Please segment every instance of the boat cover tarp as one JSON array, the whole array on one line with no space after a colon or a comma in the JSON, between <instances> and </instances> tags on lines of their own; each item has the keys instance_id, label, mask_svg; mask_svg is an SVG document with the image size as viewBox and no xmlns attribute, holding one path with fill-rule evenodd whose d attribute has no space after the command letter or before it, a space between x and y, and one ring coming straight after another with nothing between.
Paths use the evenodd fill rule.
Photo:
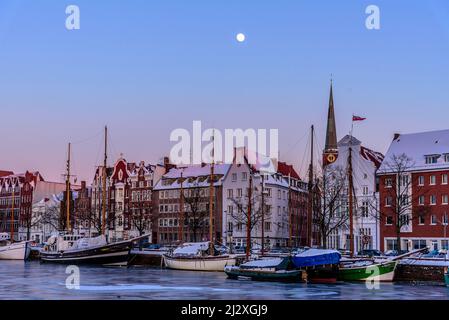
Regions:
<instances>
[{"instance_id":1,"label":"boat cover tarp","mask_svg":"<svg viewBox=\"0 0 449 320\"><path fill-rule=\"evenodd\" d=\"M270 268L278 269L287 267L288 261L288 259L284 258L273 258L269 259L265 259L255 260L248 262L245 263L239 266L243 269L264 268Z\"/></svg>"},{"instance_id":2,"label":"boat cover tarp","mask_svg":"<svg viewBox=\"0 0 449 320\"><path fill-rule=\"evenodd\" d=\"M203 252L208 250L209 246L209 242L197 242L195 243L185 243L179 246L173 251L173 255L176 256L181 256L198 255L202 255Z\"/></svg>"},{"instance_id":3,"label":"boat cover tarp","mask_svg":"<svg viewBox=\"0 0 449 320\"><path fill-rule=\"evenodd\" d=\"M291 258L295 266L299 268L302 267L310 267L324 265L337 264L340 262L341 256L340 252L334 250L314 249L310 249L295 255Z\"/></svg>"},{"instance_id":4,"label":"boat cover tarp","mask_svg":"<svg viewBox=\"0 0 449 320\"><path fill-rule=\"evenodd\" d=\"M102 246L108 244L104 235L99 235L101 236L90 238L82 238L77 240L70 249L71 250L86 249L93 247Z\"/></svg>"}]
</instances>

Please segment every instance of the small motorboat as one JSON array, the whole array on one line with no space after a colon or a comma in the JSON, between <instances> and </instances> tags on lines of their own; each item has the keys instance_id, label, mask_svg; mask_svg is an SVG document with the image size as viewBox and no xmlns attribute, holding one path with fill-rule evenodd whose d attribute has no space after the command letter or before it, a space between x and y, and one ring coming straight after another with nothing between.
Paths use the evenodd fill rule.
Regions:
<instances>
[{"instance_id":1,"label":"small motorboat","mask_svg":"<svg viewBox=\"0 0 449 320\"><path fill-rule=\"evenodd\" d=\"M282 258L275 258L254 260L240 265L241 266L227 266L224 270L229 279L250 279L256 281L272 281L295 282L299 282L304 280L303 278L304 272L301 270L295 270L290 257L286 257Z\"/></svg>"},{"instance_id":2,"label":"small motorboat","mask_svg":"<svg viewBox=\"0 0 449 320\"><path fill-rule=\"evenodd\" d=\"M29 242L25 241L17 242L11 242L8 233L0 233L0 260L27 260L30 254L31 250Z\"/></svg>"}]
</instances>

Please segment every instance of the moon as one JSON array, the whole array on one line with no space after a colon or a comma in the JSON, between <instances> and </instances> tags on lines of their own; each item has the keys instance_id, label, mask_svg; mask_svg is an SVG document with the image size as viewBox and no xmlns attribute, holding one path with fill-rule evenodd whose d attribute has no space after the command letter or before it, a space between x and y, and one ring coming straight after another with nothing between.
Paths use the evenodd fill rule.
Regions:
<instances>
[{"instance_id":1,"label":"moon","mask_svg":"<svg viewBox=\"0 0 449 320\"><path fill-rule=\"evenodd\" d=\"M244 42L246 38L246 36L242 33L238 33L236 36L236 40L241 43L242 42Z\"/></svg>"}]
</instances>

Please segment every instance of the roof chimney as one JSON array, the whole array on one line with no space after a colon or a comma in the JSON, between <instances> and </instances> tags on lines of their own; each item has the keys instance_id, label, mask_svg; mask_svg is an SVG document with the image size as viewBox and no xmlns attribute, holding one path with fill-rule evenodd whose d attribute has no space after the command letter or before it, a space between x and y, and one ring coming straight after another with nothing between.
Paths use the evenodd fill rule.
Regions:
<instances>
[{"instance_id":1,"label":"roof chimney","mask_svg":"<svg viewBox=\"0 0 449 320\"><path fill-rule=\"evenodd\" d=\"M395 133L394 136L393 141L397 140L400 136L400 134L399 133Z\"/></svg>"}]
</instances>

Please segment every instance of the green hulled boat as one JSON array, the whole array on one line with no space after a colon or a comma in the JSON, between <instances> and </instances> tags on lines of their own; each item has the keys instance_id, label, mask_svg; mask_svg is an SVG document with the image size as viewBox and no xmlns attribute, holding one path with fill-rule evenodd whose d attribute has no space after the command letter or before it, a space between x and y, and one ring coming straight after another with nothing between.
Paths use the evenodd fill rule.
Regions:
<instances>
[{"instance_id":1,"label":"green hulled boat","mask_svg":"<svg viewBox=\"0 0 449 320\"><path fill-rule=\"evenodd\" d=\"M371 261L362 261L358 262L352 262L347 264L343 264L339 269L338 280L345 281L357 281L376 280L380 281L389 282L393 281L395 271L398 261L388 261L380 263L376 263Z\"/></svg>"},{"instance_id":2,"label":"green hulled boat","mask_svg":"<svg viewBox=\"0 0 449 320\"><path fill-rule=\"evenodd\" d=\"M289 256L285 258L264 259L251 261L238 266L226 266L224 270L228 277L228 278L233 279L245 278L257 281L278 281L295 282L302 281L303 271L301 270L294 270Z\"/></svg>"}]
</instances>

